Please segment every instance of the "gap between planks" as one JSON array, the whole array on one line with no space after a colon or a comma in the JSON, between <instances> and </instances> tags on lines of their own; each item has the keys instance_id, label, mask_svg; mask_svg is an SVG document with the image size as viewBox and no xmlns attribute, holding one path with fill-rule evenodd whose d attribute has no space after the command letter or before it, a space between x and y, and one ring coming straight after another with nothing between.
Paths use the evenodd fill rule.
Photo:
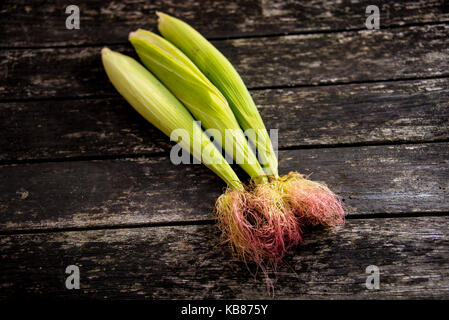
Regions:
<instances>
[{"instance_id":1,"label":"gap between planks","mask_svg":"<svg viewBox=\"0 0 449 320\"><path fill-rule=\"evenodd\" d=\"M279 129L278 150L333 148L357 146L446 142L449 137L449 78L441 79L409 81L397 81L389 83L359 84L296 89L276 89L253 91L253 96L268 129ZM0 103L0 112L5 115L0 120L4 139L0 141L0 163L6 164L94 160L161 156L166 154L172 145L166 137L136 113L123 98L118 96L114 98L101 99L62 100L58 103L41 101ZM278 116L287 113L288 118Z\"/></svg>"},{"instance_id":2,"label":"gap between planks","mask_svg":"<svg viewBox=\"0 0 449 320\"><path fill-rule=\"evenodd\" d=\"M250 272L256 271L253 265L248 266L232 257L230 250L220 239L219 229L210 225L199 225L119 230L99 230L45 234L12 235L0 236L3 259L0 276L0 297L15 297L34 296L58 298L94 297L99 298L212 298L268 298L263 276L253 277ZM305 235L304 245L292 249L277 270L275 292L277 298L408 298L413 297L446 298L449 292L447 256L449 252L448 234L444 228L448 223L448 217L417 217L419 218L354 220L349 221L346 226L325 230L315 230ZM64 271L67 266L74 264L80 267L81 273L81 290L66 290L64 283L67 276ZM365 270L368 265L377 265L380 270L380 290L367 290L365 286L367 275Z\"/></svg>"},{"instance_id":3,"label":"gap between planks","mask_svg":"<svg viewBox=\"0 0 449 320\"><path fill-rule=\"evenodd\" d=\"M0 166L8 165L34 164L82 161L90 161L117 160L155 158L165 158L167 155L167 151L162 152L146 153L124 154L101 155L95 156L82 156L59 158L28 159L14 160L0 160ZM449 138L443 138L445 139L419 140L406 140L384 141L369 141L354 143L324 144L317 144L281 147L278 148L279 151L304 150L325 149L352 148L356 147L387 146L415 145L422 144L445 143L449 142Z\"/></svg>"},{"instance_id":4,"label":"gap between planks","mask_svg":"<svg viewBox=\"0 0 449 320\"><path fill-rule=\"evenodd\" d=\"M298 89L305 88L328 87L334 87L350 85L379 84L397 82L410 82L422 80L428 80L449 79L449 74L439 75L413 77L407 77L376 80L346 81L348 82L324 82L305 84L300 84L276 86L262 86L258 87L256 86L247 88L250 92L254 92L267 90ZM121 97L117 92L109 94L82 96L84 97L75 96L53 97L40 97L36 98L32 97L22 98L4 98L0 97L0 103L27 102L33 102L70 101L106 99Z\"/></svg>"},{"instance_id":5,"label":"gap between planks","mask_svg":"<svg viewBox=\"0 0 449 320\"><path fill-rule=\"evenodd\" d=\"M224 40L215 43L241 74L248 88L284 87L321 84L392 80L439 77L449 76L446 69L449 52L444 45L449 31L449 25L439 24L430 26L412 27L403 31L393 30L376 30L376 32L350 32L340 36L336 35L287 36L282 38L267 38L265 42L258 39ZM14 50L1 51L6 76L0 83L0 96L5 99L69 97L75 92L81 97L111 95L115 93L102 69L99 52L96 48L70 49ZM134 56L131 45L111 48ZM33 66L34 73L29 74L30 62Z\"/></svg>"},{"instance_id":6,"label":"gap between planks","mask_svg":"<svg viewBox=\"0 0 449 320\"><path fill-rule=\"evenodd\" d=\"M0 179L5 182L0 186L0 194L4 195L0 201L0 224L3 232L18 230L117 226L207 220L213 218L212 212L213 204L225 184L204 166L174 166L167 157L147 159L132 159L11 165L0 167ZM295 170L307 175L312 174L311 179L326 182L345 202L351 215L391 215L409 213L433 215L449 211L448 195L449 189L448 143L433 143L433 144L379 146L350 148L280 151L280 174ZM238 175L243 172L236 168Z\"/></svg>"},{"instance_id":7,"label":"gap between planks","mask_svg":"<svg viewBox=\"0 0 449 320\"><path fill-rule=\"evenodd\" d=\"M50 233L73 232L105 230L119 230L128 229L151 228L181 226L212 225L216 225L217 219L205 219L203 220L193 220L152 223L133 224L113 225L103 225L88 227L74 227L64 228L32 229L10 230L0 230L0 236L15 235L20 235L43 234ZM369 215L359 214L351 214L346 217L346 221L357 220L380 219L399 219L408 218L441 217L449 216L449 211L444 212L418 212L396 213L394 215L382 213L373 213Z\"/></svg>"},{"instance_id":8,"label":"gap between planks","mask_svg":"<svg viewBox=\"0 0 449 320\"><path fill-rule=\"evenodd\" d=\"M449 18L444 0L389 1L388 3L366 0L351 2L331 3L313 0L305 2L297 2L253 0L231 3L225 0L214 0L209 3L207 14L204 14L204 7L196 1L171 2L161 1L124 0L119 4L107 4L102 1L78 1L81 13L81 29L75 31L63 29L65 14L54 4L47 2L31 3L17 0L5 2L2 9L9 14L0 17L0 24L4 25L0 32L0 36L8 39L8 47L79 44L87 44L103 42L113 42L117 39L125 39L130 31L138 27L145 27L155 31L157 22L155 11L162 11L173 15L189 23L209 38L221 39L232 38L257 37L272 34L327 32L335 30L346 30L363 28L367 17L365 10L368 5L378 5L380 12L380 28L398 27L446 22ZM26 28L30 25L36 25L40 28Z\"/></svg>"},{"instance_id":9,"label":"gap between planks","mask_svg":"<svg viewBox=\"0 0 449 320\"><path fill-rule=\"evenodd\" d=\"M217 37L208 37L207 40L212 41L241 40L247 39L270 38L275 38L293 36L303 36L321 34L329 34L351 32L367 31L367 27L363 28L334 29L330 30L313 30L301 32L288 32L268 34L231 36ZM0 46L0 50L30 50L53 49L87 48L91 48L109 46L118 46L129 45L128 41L119 41L115 42L111 42L71 45L59 45L37 46ZM432 22L414 23L409 23L398 25L393 25L381 28L383 30L404 29L414 27L440 25L449 25L449 23L445 21L430 21Z\"/></svg>"}]
</instances>

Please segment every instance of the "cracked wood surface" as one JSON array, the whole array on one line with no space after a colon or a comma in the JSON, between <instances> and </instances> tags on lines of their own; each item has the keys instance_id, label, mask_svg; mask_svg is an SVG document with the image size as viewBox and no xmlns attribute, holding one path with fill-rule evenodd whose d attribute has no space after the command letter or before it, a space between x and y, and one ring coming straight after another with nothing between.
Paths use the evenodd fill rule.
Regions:
<instances>
[{"instance_id":1,"label":"cracked wood surface","mask_svg":"<svg viewBox=\"0 0 449 320\"><path fill-rule=\"evenodd\" d=\"M361 84L323 86L315 87L254 90L252 94L258 106L267 128L278 129L278 144L280 148L288 148L362 143L425 142L449 139L449 79L433 79L429 80L401 81ZM3 115L0 119L0 160L60 159L86 156L90 157L141 154L166 153L171 146L168 138L137 114L125 100L119 97L115 98L45 101L0 102L0 111Z\"/></svg>"},{"instance_id":2,"label":"cracked wood surface","mask_svg":"<svg viewBox=\"0 0 449 320\"><path fill-rule=\"evenodd\" d=\"M239 72L249 88L270 87L372 81L393 80L449 76L449 48L446 43L449 36L449 25L441 24L382 30L368 30L319 34L297 35L271 38L259 38L213 41L217 46L230 60ZM80 48L64 48L0 50L1 71L0 84L0 99L25 99L105 96L117 95L115 90L108 80L101 63L100 46ZM110 47L123 53L134 55L130 44Z\"/></svg>"},{"instance_id":3,"label":"cracked wood surface","mask_svg":"<svg viewBox=\"0 0 449 320\"><path fill-rule=\"evenodd\" d=\"M250 88L268 128L279 128L281 174L294 169L326 182L344 199L352 216L345 227L327 231L315 230L305 235L305 246L292 250L277 275L276 298L380 298L448 298L449 223L448 63L449 7L444 0L381 1L280 1L248 0L235 3L223 0L193 1L81 1L81 30L65 30L65 3L38 0L32 2L4 0L0 5L0 34L4 40L0 45L0 138L0 297L121 298L268 298L263 277L252 278L245 265L235 260L221 240L210 209L225 185L203 166L174 166L167 157L169 141L136 114L110 85L101 66L100 49L104 45L132 55L126 34L139 26L155 31L155 9L178 15L205 34L231 60ZM81 290L65 290L65 267L72 264L81 266ZM375 4L381 8L380 30L365 30L365 6ZM365 289L365 267L376 264L381 270L381 290Z\"/></svg>"},{"instance_id":4,"label":"cracked wood surface","mask_svg":"<svg viewBox=\"0 0 449 320\"><path fill-rule=\"evenodd\" d=\"M168 157L86 161L70 161L0 166L0 195L0 226L2 231L37 229L100 227L123 225L213 219L212 210L214 202L225 186L220 179L202 165L172 165ZM423 144L295 150L280 151L280 173L286 173L293 170L310 175L315 180L324 181L337 193L341 195L349 208L350 214L397 213L424 212L430 213L448 211L449 143Z\"/></svg>"},{"instance_id":5,"label":"cracked wood surface","mask_svg":"<svg viewBox=\"0 0 449 320\"><path fill-rule=\"evenodd\" d=\"M208 37L219 38L321 31L365 28L367 5L378 5L380 12L380 22L381 28L411 24L449 21L449 6L444 0L385 1L373 0L331 2L315 0L309 1L249 0L234 2L226 0L195 1L191 0L177 1L155 1L133 0L111 1L94 0L76 2L80 9L80 30L66 30L65 21L68 16L64 11L68 3L40 0L31 1L17 0L2 1L0 12L5 14L0 15L0 38L8 38L8 42L2 42L0 46L17 47L80 45L126 42L129 31L142 27L155 31L157 23L156 10L173 14L191 24Z\"/></svg>"},{"instance_id":6,"label":"cracked wood surface","mask_svg":"<svg viewBox=\"0 0 449 320\"><path fill-rule=\"evenodd\" d=\"M220 242L218 229L212 225L189 225L128 229L79 231L36 234L4 235L0 237L2 263L0 267L0 298L11 297L50 297L54 299L88 298L177 299L225 298L258 299L270 298L261 275L254 279L244 264L233 259L225 245ZM295 248L285 259L286 265L279 268L274 298L303 299L335 298L360 299L449 298L449 271L447 260L449 253L449 235L445 227L449 222L449 217L421 217L411 218L351 220L342 228L324 231L316 230L307 234L304 246ZM66 277L65 268L72 263L80 267L80 290L67 290L64 285ZM377 265L380 270L380 290L367 290L365 284L367 277L365 270L368 265ZM248 265L252 273L257 269L252 265Z\"/></svg>"}]
</instances>

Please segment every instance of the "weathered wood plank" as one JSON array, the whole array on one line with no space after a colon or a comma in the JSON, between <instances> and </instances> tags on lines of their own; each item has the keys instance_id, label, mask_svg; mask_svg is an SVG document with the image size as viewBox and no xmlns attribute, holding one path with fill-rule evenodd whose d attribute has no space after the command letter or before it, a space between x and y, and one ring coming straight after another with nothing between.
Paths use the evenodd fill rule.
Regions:
<instances>
[{"instance_id":1,"label":"weathered wood plank","mask_svg":"<svg viewBox=\"0 0 449 320\"><path fill-rule=\"evenodd\" d=\"M256 90L252 92L267 127L273 129L279 129L279 148L317 145L392 142L405 141L422 142L449 139L449 79L434 79L410 81L311 87L270 90ZM76 100L5 102L0 104L0 136L0 160L47 159L70 157L134 154L145 154L166 152L170 146L167 138L144 120L121 98L87 99Z\"/></svg>"},{"instance_id":2,"label":"weathered wood plank","mask_svg":"<svg viewBox=\"0 0 449 320\"><path fill-rule=\"evenodd\" d=\"M446 43L449 33L449 25L429 25L416 27L382 30L287 36L283 37L215 41L216 46L231 60L250 88L364 81L445 76L449 76L449 48ZM88 47L84 48L74 48L7 50L0 51L1 70L0 85L0 99L50 98L59 97L82 97L104 95L114 95L115 91L108 81L101 64L100 47ZM111 47L125 53L132 53L131 45Z\"/></svg>"},{"instance_id":3,"label":"weathered wood plank","mask_svg":"<svg viewBox=\"0 0 449 320\"><path fill-rule=\"evenodd\" d=\"M260 108L263 117L268 128L275 128L279 130L279 147L294 147L315 145L364 143L409 141L430 141L438 139L447 139L449 131L449 79L435 79L400 82L390 82L366 84L337 85L292 89L263 90L254 92L254 97Z\"/></svg>"},{"instance_id":4,"label":"weathered wood plank","mask_svg":"<svg viewBox=\"0 0 449 320\"><path fill-rule=\"evenodd\" d=\"M73 228L133 225L152 223L213 219L212 208L224 185L216 176L202 165L173 166L167 157L152 158L42 163L0 166L0 195L0 231L58 228ZM280 169L282 174L293 170L312 175L313 180L326 181L345 200L351 214L430 212L449 211L449 143L434 143L430 144L334 148L280 151Z\"/></svg>"},{"instance_id":5,"label":"weathered wood plank","mask_svg":"<svg viewBox=\"0 0 449 320\"><path fill-rule=\"evenodd\" d=\"M0 129L2 139L0 139L0 160L27 159L50 159L67 157L136 154L165 152L170 146L169 139L137 113L122 97L106 99L91 99L48 101L9 102L0 103Z\"/></svg>"},{"instance_id":6,"label":"weathered wood plank","mask_svg":"<svg viewBox=\"0 0 449 320\"><path fill-rule=\"evenodd\" d=\"M162 1L124 0L117 3L98 0L92 1L77 1L80 11L80 30L66 30L65 21L68 16L64 11L68 3L41 0L32 2L20 0L2 2L0 20L0 37L7 40L1 43L2 47L21 46L32 46L71 45L126 42L128 33L139 27L156 29L156 10L171 13L192 24L207 36L216 38L318 31L327 30L358 29L365 28L366 10L367 5L378 5L380 12L380 24L381 28L406 24L449 21L449 14L447 4L444 0L434 0L395 1L363 0L356 3L348 1L332 2L316 0L310 1L250 0L230 2L226 0L196 1Z\"/></svg>"},{"instance_id":7,"label":"weathered wood plank","mask_svg":"<svg viewBox=\"0 0 449 320\"><path fill-rule=\"evenodd\" d=\"M203 225L67 232L43 234L25 234L0 236L2 262L0 266L0 297L48 297L60 299L75 298L87 298L108 299L125 298L180 299L229 298L248 299L269 298L263 277L252 277L243 263L233 260L227 247L220 243L218 229L212 225ZM289 267L283 266L279 269L275 291L275 298L327 299L332 298L394 299L413 298L449 298L449 250L448 217L422 217L417 218L350 220L344 227L333 230L310 232L305 238L305 245L296 249L285 259ZM80 267L80 290L66 290L65 285L65 267L73 264ZM364 270L370 265L377 265L380 271L380 289L368 290L365 286L367 275ZM255 270L254 266L250 265L250 270Z\"/></svg>"}]
</instances>

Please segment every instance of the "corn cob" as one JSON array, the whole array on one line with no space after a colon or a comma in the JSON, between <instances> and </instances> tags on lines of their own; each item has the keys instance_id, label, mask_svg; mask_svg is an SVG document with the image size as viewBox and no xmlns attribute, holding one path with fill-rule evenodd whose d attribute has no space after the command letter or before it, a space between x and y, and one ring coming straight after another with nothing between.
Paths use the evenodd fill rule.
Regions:
<instances>
[{"instance_id":1,"label":"corn cob","mask_svg":"<svg viewBox=\"0 0 449 320\"><path fill-rule=\"evenodd\" d=\"M176 97L147 70L131 57L112 51L106 47L102 51L102 61L107 74L111 82L118 91L143 117L169 137L175 129L185 129L191 140L175 141L183 148L188 151L196 158L201 161L228 184L232 188L236 190L243 190L243 186L236 174L200 127L195 121L189 112ZM194 143L200 141L201 148L194 148ZM208 150L208 152L201 152L201 150Z\"/></svg>"},{"instance_id":2,"label":"corn cob","mask_svg":"<svg viewBox=\"0 0 449 320\"><path fill-rule=\"evenodd\" d=\"M206 39L192 27L180 20L163 13L157 12L159 17L158 26L160 33L168 40L177 47L196 64L196 65L221 92L225 96L241 127L245 132L252 129L253 133L248 135L248 137L256 148L258 153L259 159L267 175L278 176L278 161L268 134L262 119L254 102L243 81L236 70L224 55L219 51Z\"/></svg>"},{"instance_id":3,"label":"corn cob","mask_svg":"<svg viewBox=\"0 0 449 320\"><path fill-rule=\"evenodd\" d=\"M200 120L203 127L209 131L213 129L218 130L220 138L216 141L226 152L238 164L254 179L263 179L265 174L243 133L238 122L223 95L190 60L187 56L169 42L154 33L140 29L129 34L129 38L144 65L159 78L162 83L187 107L197 120Z\"/></svg>"}]
</instances>

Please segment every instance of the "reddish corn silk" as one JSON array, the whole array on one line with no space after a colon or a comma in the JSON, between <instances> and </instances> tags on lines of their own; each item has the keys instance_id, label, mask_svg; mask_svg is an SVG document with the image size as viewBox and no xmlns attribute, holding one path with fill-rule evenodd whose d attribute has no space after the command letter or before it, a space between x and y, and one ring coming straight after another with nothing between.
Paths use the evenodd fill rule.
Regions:
<instances>
[{"instance_id":1,"label":"reddish corn silk","mask_svg":"<svg viewBox=\"0 0 449 320\"><path fill-rule=\"evenodd\" d=\"M345 210L337 196L324 184L306 179L304 175L291 171L288 175L276 178L272 177L269 183L252 183L243 190L236 190L228 189L216 202L215 210L218 220L218 224L226 241L230 243L234 253L245 261L254 261L265 271L267 265L275 266L284 256L290 248L302 243L302 227L317 226L331 227L344 224Z\"/></svg>"},{"instance_id":2,"label":"reddish corn silk","mask_svg":"<svg viewBox=\"0 0 449 320\"><path fill-rule=\"evenodd\" d=\"M306 179L305 176L296 172L290 172L289 174L279 178L284 198L294 212L295 215L300 219L302 224L308 226L320 226L329 227L343 225L345 221L345 216L347 213L338 196L333 193L325 184L318 182Z\"/></svg>"},{"instance_id":3,"label":"reddish corn silk","mask_svg":"<svg viewBox=\"0 0 449 320\"><path fill-rule=\"evenodd\" d=\"M302 236L301 229L297 219L291 210L284 208L285 203L271 184L264 183L262 184L251 184L245 191L228 189L216 202L216 211L219 226L225 238L230 244L235 254L245 261L253 261L263 268L268 264L275 264L281 260L289 248L300 243Z\"/></svg>"}]
</instances>

